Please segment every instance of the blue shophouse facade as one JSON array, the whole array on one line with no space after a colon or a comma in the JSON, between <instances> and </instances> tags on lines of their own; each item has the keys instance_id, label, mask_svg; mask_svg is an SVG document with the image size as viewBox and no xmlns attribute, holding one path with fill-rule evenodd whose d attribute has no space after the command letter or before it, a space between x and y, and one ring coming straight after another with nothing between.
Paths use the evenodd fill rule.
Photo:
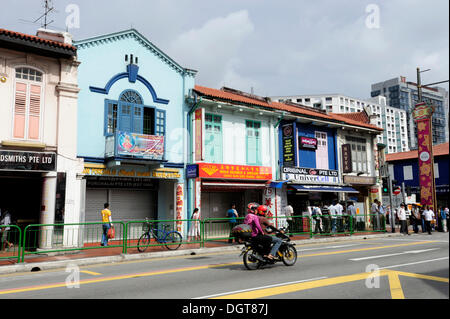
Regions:
<instances>
[{"instance_id":1,"label":"blue shophouse facade","mask_svg":"<svg viewBox=\"0 0 450 319\"><path fill-rule=\"evenodd\" d=\"M133 29L75 42L81 64L78 71L80 89L78 115L78 157L84 158L84 171L86 183L85 214L85 221L97 221L104 202L110 202L114 220L167 219L186 218L184 166L186 162L186 149L187 145L186 122L189 107L184 100L194 86L196 71L182 67L137 31Z\"/></svg>"}]
</instances>

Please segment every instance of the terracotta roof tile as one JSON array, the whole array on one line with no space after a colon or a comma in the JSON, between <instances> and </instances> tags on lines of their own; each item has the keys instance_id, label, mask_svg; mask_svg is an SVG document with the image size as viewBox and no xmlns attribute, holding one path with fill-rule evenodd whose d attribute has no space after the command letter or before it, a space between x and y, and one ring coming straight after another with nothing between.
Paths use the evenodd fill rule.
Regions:
<instances>
[{"instance_id":1,"label":"terracotta roof tile","mask_svg":"<svg viewBox=\"0 0 450 319\"><path fill-rule=\"evenodd\" d=\"M48 40L43 38L14 31L3 29L0 28L0 35L2 34L12 38L16 38L38 43L46 44L50 46L64 48L75 52L77 50L75 46L61 42Z\"/></svg>"},{"instance_id":2,"label":"terracotta roof tile","mask_svg":"<svg viewBox=\"0 0 450 319\"><path fill-rule=\"evenodd\" d=\"M368 123L368 117L366 121L362 115L357 115L357 117L353 118L349 116L341 116L342 114L329 113L329 114L318 111L306 106L296 105L296 106L284 103L268 101L258 97L252 98L250 95L246 96L239 94L237 94L223 90L214 89L202 86L196 85L195 86L194 90L201 95L228 101L264 107L289 112L296 114L314 117L331 121L343 122L347 124L359 126L383 131L383 129Z\"/></svg>"},{"instance_id":3,"label":"terracotta roof tile","mask_svg":"<svg viewBox=\"0 0 450 319\"><path fill-rule=\"evenodd\" d=\"M395 161L411 159L418 158L418 150L413 150L411 151L403 152L388 154L386 156L386 161L391 162L391 161ZM440 144L433 146L433 156L436 156L449 155L449 142L441 144Z\"/></svg>"}]
</instances>

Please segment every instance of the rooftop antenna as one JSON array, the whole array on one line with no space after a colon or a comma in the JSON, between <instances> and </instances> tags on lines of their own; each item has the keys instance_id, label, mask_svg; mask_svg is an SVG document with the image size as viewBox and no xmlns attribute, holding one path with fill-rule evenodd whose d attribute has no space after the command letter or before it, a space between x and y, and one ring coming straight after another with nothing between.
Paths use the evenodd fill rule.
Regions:
<instances>
[{"instance_id":1,"label":"rooftop antenna","mask_svg":"<svg viewBox=\"0 0 450 319\"><path fill-rule=\"evenodd\" d=\"M37 24L38 22L39 21L43 19L44 20L43 23L41 21L41 27L47 29L47 25L48 26L55 21L54 20L48 21L48 19L49 13L54 12L56 12L55 8L53 7L52 0L44 0L44 4L43 5L44 9L44 13L38 18L33 21L29 21L22 19L18 19L22 22L33 24Z\"/></svg>"}]
</instances>

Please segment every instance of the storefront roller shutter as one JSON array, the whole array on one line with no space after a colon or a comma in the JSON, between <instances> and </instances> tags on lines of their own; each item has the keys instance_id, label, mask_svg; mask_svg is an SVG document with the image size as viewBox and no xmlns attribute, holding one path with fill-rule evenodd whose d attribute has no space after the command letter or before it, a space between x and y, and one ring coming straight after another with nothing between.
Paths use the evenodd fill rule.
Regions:
<instances>
[{"instance_id":1,"label":"storefront roller shutter","mask_svg":"<svg viewBox=\"0 0 450 319\"><path fill-rule=\"evenodd\" d=\"M143 190L110 189L110 208L112 212L112 220L121 221L146 220L145 218L155 219L157 214L157 195L155 191Z\"/></svg>"},{"instance_id":2,"label":"storefront roller shutter","mask_svg":"<svg viewBox=\"0 0 450 319\"><path fill-rule=\"evenodd\" d=\"M104 205L107 201L107 189L87 189L86 192L85 216L85 222L101 222L101 212L104 207Z\"/></svg>"}]
</instances>

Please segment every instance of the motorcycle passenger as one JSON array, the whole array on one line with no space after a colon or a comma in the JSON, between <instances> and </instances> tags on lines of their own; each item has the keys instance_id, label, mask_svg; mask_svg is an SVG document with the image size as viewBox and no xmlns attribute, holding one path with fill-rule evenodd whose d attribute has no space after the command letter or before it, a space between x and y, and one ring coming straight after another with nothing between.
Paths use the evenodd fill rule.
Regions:
<instances>
[{"instance_id":1,"label":"motorcycle passenger","mask_svg":"<svg viewBox=\"0 0 450 319\"><path fill-rule=\"evenodd\" d=\"M257 214L259 219L260 225L264 226L263 227L263 231L267 234L273 231L268 231L267 227L268 228L276 229L270 221L265 217L267 212L267 207L264 205L260 205L257 209ZM277 252L282 243L282 239L275 236L268 236L271 237L271 241L273 244L272 248L270 252L267 256L268 259L274 259Z\"/></svg>"},{"instance_id":2,"label":"motorcycle passenger","mask_svg":"<svg viewBox=\"0 0 450 319\"><path fill-rule=\"evenodd\" d=\"M256 214L257 214L257 209L259 205L255 203L250 203L248 206L247 215L244 220L244 224L250 225L252 229L251 237L251 241L256 244L260 244L264 247L264 251L268 251L272 241L272 236L265 235L260 223L259 218ZM266 257L268 256L263 256Z\"/></svg>"}]
</instances>

